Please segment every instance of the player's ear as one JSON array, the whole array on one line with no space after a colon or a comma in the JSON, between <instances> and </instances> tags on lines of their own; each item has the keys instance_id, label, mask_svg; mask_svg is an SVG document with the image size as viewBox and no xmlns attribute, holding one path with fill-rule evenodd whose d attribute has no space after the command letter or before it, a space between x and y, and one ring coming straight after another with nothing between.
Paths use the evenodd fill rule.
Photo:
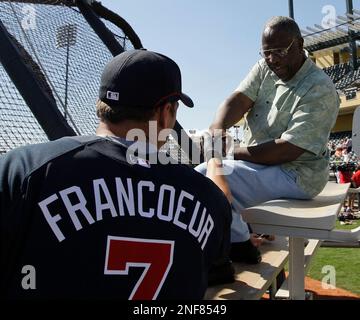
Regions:
<instances>
[{"instance_id":1,"label":"player's ear","mask_svg":"<svg viewBox=\"0 0 360 320\"><path fill-rule=\"evenodd\" d=\"M169 102L167 103L166 103L159 108L159 113L158 124L161 130L162 129L172 128L173 126L172 121L173 123L174 113L174 109L173 105Z\"/></svg>"}]
</instances>

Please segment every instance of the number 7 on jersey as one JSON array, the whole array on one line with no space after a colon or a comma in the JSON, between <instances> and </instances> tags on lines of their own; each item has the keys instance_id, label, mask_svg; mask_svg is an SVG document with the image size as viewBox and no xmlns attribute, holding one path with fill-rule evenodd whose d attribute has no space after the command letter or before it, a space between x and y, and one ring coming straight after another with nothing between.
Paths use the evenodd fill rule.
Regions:
<instances>
[{"instance_id":1,"label":"number 7 on jersey","mask_svg":"<svg viewBox=\"0 0 360 320\"><path fill-rule=\"evenodd\" d=\"M173 262L174 246L174 241L144 239L121 237L108 236L107 243L105 266L104 274L109 275L128 275L130 267L138 268L143 267L144 271L134 287L130 295L129 300L152 300L156 299L165 281Z\"/></svg>"}]
</instances>

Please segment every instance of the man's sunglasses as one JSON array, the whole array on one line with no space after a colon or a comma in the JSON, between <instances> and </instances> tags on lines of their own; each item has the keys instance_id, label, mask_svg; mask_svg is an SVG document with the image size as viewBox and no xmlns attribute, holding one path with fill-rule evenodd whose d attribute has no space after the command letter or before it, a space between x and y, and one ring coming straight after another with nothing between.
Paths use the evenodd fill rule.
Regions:
<instances>
[{"instance_id":1,"label":"man's sunglasses","mask_svg":"<svg viewBox=\"0 0 360 320\"><path fill-rule=\"evenodd\" d=\"M275 55L281 58L283 58L287 56L292 46L295 41L295 39L294 39L287 48L270 49L266 50L262 50L258 53L264 58L269 58L271 54Z\"/></svg>"}]
</instances>

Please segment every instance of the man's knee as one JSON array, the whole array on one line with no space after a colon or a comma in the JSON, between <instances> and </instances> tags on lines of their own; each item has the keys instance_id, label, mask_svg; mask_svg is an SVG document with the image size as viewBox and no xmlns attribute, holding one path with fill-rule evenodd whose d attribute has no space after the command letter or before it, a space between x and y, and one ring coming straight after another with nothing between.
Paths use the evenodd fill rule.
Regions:
<instances>
[{"instance_id":1,"label":"man's knee","mask_svg":"<svg viewBox=\"0 0 360 320\"><path fill-rule=\"evenodd\" d=\"M204 175L206 175L207 167L207 163L205 163L207 162L203 163L195 167L195 170L200 173Z\"/></svg>"}]
</instances>

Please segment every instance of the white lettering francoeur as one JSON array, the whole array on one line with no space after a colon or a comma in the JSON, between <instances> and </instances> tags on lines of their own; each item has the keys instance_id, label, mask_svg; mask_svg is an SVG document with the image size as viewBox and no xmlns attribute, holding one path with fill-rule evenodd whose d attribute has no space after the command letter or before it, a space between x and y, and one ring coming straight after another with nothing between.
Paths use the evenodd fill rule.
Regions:
<instances>
[{"instance_id":1,"label":"white lettering francoeur","mask_svg":"<svg viewBox=\"0 0 360 320\"><path fill-rule=\"evenodd\" d=\"M101 221L103 218L103 211L106 210L110 210L112 217L116 217L117 213L108 188L106 184L104 179L97 179L99 180L94 180L93 183L95 199L96 215L97 221ZM101 198L101 193L100 189L101 189L106 199L106 203L102 203Z\"/></svg>"},{"instance_id":2,"label":"white lettering francoeur","mask_svg":"<svg viewBox=\"0 0 360 320\"><path fill-rule=\"evenodd\" d=\"M61 231L57 224L57 222L61 220L62 219L60 215L58 213L54 216L51 215L49 210L48 205L58 200L58 196L54 193L53 195L49 197L42 201L38 204L41 209L46 220L55 235L59 242L63 241L65 238L64 234Z\"/></svg>"},{"instance_id":3,"label":"white lettering francoeur","mask_svg":"<svg viewBox=\"0 0 360 320\"><path fill-rule=\"evenodd\" d=\"M140 181L138 184L138 211L141 216L147 218L151 218L154 216L155 212L156 211L152 208L148 209L150 210L146 212L143 207L144 205L144 200L143 193L144 188L150 189L149 190L150 192L154 192L155 188L154 183L149 181Z\"/></svg>"},{"instance_id":4,"label":"white lettering francoeur","mask_svg":"<svg viewBox=\"0 0 360 320\"><path fill-rule=\"evenodd\" d=\"M79 186L74 186L67 189L63 190L59 192L62 199L65 205L76 230L78 231L82 229L82 226L77 216L77 212L81 212L87 220L89 224L93 224L95 221L86 207L87 202L83 193ZM79 202L73 205L70 200L70 194L78 196Z\"/></svg>"},{"instance_id":5,"label":"white lettering francoeur","mask_svg":"<svg viewBox=\"0 0 360 320\"><path fill-rule=\"evenodd\" d=\"M117 194L119 208L119 212L120 216L125 216L124 200L130 216L135 216L135 205L133 187L131 178L126 179L127 183L127 187L128 191L126 191L123 183L121 179L119 178L115 178Z\"/></svg>"},{"instance_id":6,"label":"white lettering francoeur","mask_svg":"<svg viewBox=\"0 0 360 320\"><path fill-rule=\"evenodd\" d=\"M66 237L60 227L71 221L75 230L80 231L86 222L90 225L107 218L136 217L147 219L156 219L173 224L188 233L197 240L203 250L214 228L214 221L206 207L191 194L183 190L178 190L173 186L165 184L157 186L151 181L135 181L130 178L124 178L116 177L111 184L103 178L92 181L92 188L93 194L85 194L79 186L72 186L50 196L38 203L46 221L59 242L65 241ZM56 205L57 214L49 212L51 205ZM65 211L70 219L63 219ZM149 206L149 202L153 203L154 207ZM59 226L59 221L63 222ZM106 211L107 215L103 216Z\"/></svg>"},{"instance_id":7,"label":"white lettering francoeur","mask_svg":"<svg viewBox=\"0 0 360 320\"><path fill-rule=\"evenodd\" d=\"M164 221L168 221L168 222L173 220L173 215L175 199L175 188L171 186L167 185L162 185L160 188L158 202L157 211L157 215L160 220ZM166 215L165 213L164 206L165 192L169 193L169 205Z\"/></svg>"},{"instance_id":8,"label":"white lettering francoeur","mask_svg":"<svg viewBox=\"0 0 360 320\"><path fill-rule=\"evenodd\" d=\"M180 197L179 197L177 209L175 214L174 223L176 225L185 230L187 229L187 225L179 220L180 218L180 214L186 212L186 208L183 206L183 202L185 198L186 198L192 201L194 198L195 197L185 191L181 191Z\"/></svg>"}]
</instances>

